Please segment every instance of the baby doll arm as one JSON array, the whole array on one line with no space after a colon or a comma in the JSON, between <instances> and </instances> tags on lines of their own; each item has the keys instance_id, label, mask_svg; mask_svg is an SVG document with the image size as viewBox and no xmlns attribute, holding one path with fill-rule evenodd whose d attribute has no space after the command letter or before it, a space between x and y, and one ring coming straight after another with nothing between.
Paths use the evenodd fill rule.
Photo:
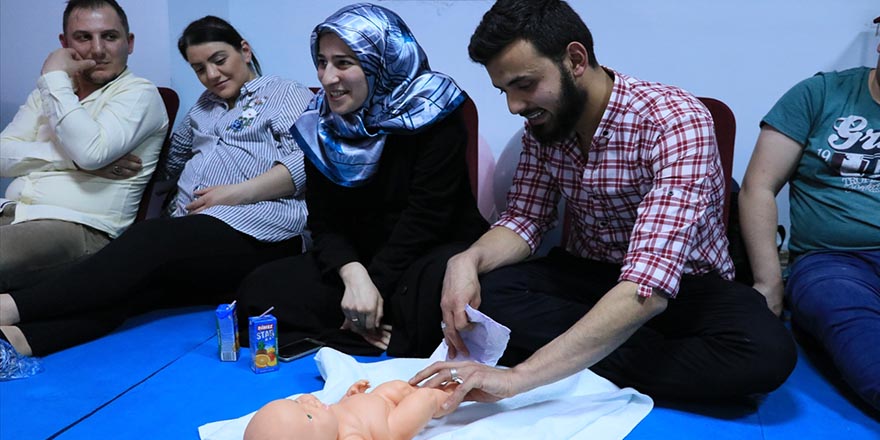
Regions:
<instances>
[{"instance_id":1,"label":"baby doll arm","mask_svg":"<svg viewBox=\"0 0 880 440\"><path fill-rule=\"evenodd\" d=\"M370 386L369 381L362 379L353 384L348 390L345 395L345 397L351 396L357 394L361 394L365 392Z\"/></svg>"},{"instance_id":2,"label":"baby doll arm","mask_svg":"<svg viewBox=\"0 0 880 440\"><path fill-rule=\"evenodd\" d=\"M381 384L373 390L370 394L382 397L388 401L394 406L396 406L407 396L417 389L417 388L404 381L398 380L392 380Z\"/></svg>"},{"instance_id":3,"label":"baby doll arm","mask_svg":"<svg viewBox=\"0 0 880 440\"><path fill-rule=\"evenodd\" d=\"M419 433L431 419L435 413L439 411L442 404L448 397L451 391L447 389L423 388L414 387L402 381L391 381L377 388L373 393L379 392L381 388L385 388L381 393L390 400L396 401L397 405L391 411L388 418L388 425L393 440L409 440Z\"/></svg>"}]
</instances>

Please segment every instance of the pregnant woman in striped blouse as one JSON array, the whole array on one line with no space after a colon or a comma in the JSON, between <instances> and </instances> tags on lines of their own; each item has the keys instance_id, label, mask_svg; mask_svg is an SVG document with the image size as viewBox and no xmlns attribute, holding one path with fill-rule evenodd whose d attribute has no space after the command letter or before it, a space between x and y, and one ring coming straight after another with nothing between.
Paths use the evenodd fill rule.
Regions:
<instances>
[{"instance_id":1,"label":"pregnant woman in striped blouse","mask_svg":"<svg viewBox=\"0 0 880 440\"><path fill-rule=\"evenodd\" d=\"M224 295L231 295L242 278L257 266L282 257L298 254L303 250L301 236L307 213L303 197L305 182L302 154L288 130L313 97L308 89L292 81L261 75L259 65L247 41L227 22L208 15L188 25L178 43L179 49L206 89L172 136L172 144L163 171L167 178L180 178L172 217L141 221L90 258L30 287L0 296L0 344L10 355L10 345L22 355L44 355L103 336L118 327L131 313L161 304L217 303Z\"/></svg>"}]
</instances>

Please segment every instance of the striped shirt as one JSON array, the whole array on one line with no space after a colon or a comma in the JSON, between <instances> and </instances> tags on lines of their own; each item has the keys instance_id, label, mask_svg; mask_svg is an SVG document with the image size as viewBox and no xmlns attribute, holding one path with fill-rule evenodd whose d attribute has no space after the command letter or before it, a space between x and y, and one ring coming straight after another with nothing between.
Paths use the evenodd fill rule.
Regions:
<instances>
[{"instance_id":1,"label":"striped shirt","mask_svg":"<svg viewBox=\"0 0 880 440\"><path fill-rule=\"evenodd\" d=\"M277 163L284 165L289 171L298 191L295 195L251 204L230 206L224 205L212 206L201 212L219 219L234 229L265 242L278 242L301 234L306 224L307 211L304 199L305 177L302 152L289 133L289 129L314 96L308 89L294 82L273 76L262 76L245 83L235 107L228 110L226 101L207 91L203 93L172 136L172 145L164 165L165 178L179 175L178 192L173 216L187 215L185 206L194 200L194 191L212 186L236 184L263 174Z\"/></svg>"},{"instance_id":2,"label":"striped shirt","mask_svg":"<svg viewBox=\"0 0 880 440\"><path fill-rule=\"evenodd\" d=\"M727 241L722 219L724 183L711 116L697 98L676 87L642 81L608 70L616 76L612 93L586 157L581 153L575 136L551 145L541 145L532 135L527 124L523 139L523 150L508 198L508 209L495 224L517 232L535 251L543 233L555 225L557 201L563 196L572 219L566 250L580 257L623 265L619 279L639 284L638 295L648 297L655 288L672 298L677 294L682 273L696 275L716 272L725 279L733 279L733 266L727 250Z\"/></svg>"}]
</instances>

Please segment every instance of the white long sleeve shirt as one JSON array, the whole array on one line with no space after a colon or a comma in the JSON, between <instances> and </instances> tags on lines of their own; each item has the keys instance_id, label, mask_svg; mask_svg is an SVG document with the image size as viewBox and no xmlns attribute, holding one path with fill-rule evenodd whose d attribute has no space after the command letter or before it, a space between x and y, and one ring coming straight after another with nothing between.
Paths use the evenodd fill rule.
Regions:
<instances>
[{"instance_id":1,"label":"white long sleeve shirt","mask_svg":"<svg viewBox=\"0 0 880 440\"><path fill-rule=\"evenodd\" d=\"M121 75L81 101L75 93L69 76L63 71L49 72L38 79L37 86L11 122L0 134L0 176L17 178L8 188L6 197L18 201L14 223L40 219L55 219L83 224L105 232L114 238L123 232L134 220L143 191L157 164L159 154L168 126L167 114L156 86L144 79L135 76L126 69ZM143 168L135 177L123 180L111 180L91 175L76 168L97 169L113 162L129 152L142 158Z\"/></svg>"}]
</instances>

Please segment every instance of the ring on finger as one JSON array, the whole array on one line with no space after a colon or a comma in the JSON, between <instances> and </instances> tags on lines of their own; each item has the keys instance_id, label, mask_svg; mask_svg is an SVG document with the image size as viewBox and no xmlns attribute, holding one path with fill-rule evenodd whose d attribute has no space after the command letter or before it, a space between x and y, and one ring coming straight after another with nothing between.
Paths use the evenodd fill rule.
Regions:
<instances>
[{"instance_id":1,"label":"ring on finger","mask_svg":"<svg viewBox=\"0 0 880 440\"><path fill-rule=\"evenodd\" d=\"M455 382L459 385L463 383L463 379L459 376L456 368L450 368L451 380L451 381Z\"/></svg>"},{"instance_id":2,"label":"ring on finger","mask_svg":"<svg viewBox=\"0 0 880 440\"><path fill-rule=\"evenodd\" d=\"M116 165L115 165L112 170L113 174L117 175L121 175L122 174L122 170L120 166Z\"/></svg>"}]
</instances>

